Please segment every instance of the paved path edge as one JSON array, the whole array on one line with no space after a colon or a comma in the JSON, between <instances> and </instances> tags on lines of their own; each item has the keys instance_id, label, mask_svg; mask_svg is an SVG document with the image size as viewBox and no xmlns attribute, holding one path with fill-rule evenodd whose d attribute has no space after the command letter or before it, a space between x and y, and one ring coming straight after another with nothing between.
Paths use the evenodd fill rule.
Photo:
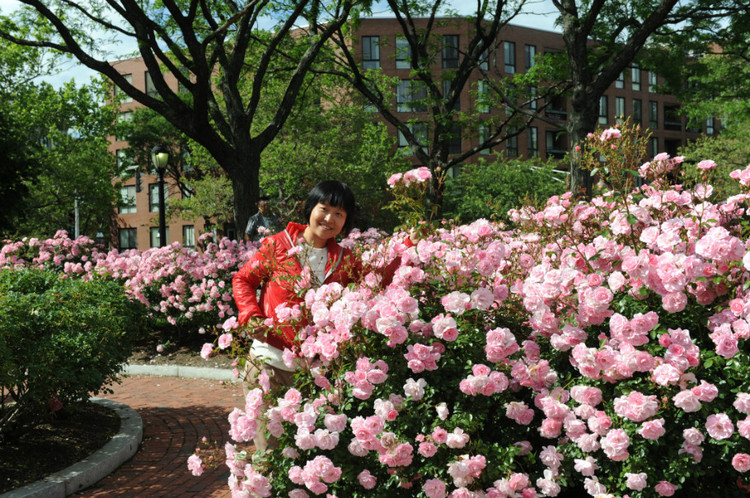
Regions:
<instances>
[{"instance_id":1,"label":"paved path edge","mask_svg":"<svg viewBox=\"0 0 750 498\"><path fill-rule=\"evenodd\" d=\"M143 424L140 415L133 409L126 405L107 399L92 398L91 401L114 410L121 419L120 431L108 442L101 448L83 460L56 473L50 475L39 481L0 495L0 498L63 498L94 484L111 473L136 454L143 436Z\"/></svg>"},{"instance_id":2,"label":"paved path edge","mask_svg":"<svg viewBox=\"0 0 750 498\"><path fill-rule=\"evenodd\" d=\"M197 378L213 380L218 380L238 382L238 379L234 377L232 370L223 368L203 367L198 367L174 365L152 365L124 364L122 374L131 375L147 375L164 376L186 378Z\"/></svg>"}]
</instances>

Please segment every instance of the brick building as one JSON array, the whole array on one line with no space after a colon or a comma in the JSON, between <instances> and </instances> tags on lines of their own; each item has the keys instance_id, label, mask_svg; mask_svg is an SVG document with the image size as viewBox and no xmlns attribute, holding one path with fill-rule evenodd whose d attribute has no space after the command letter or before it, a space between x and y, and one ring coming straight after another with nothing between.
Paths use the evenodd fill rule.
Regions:
<instances>
[{"instance_id":1,"label":"brick building","mask_svg":"<svg viewBox=\"0 0 750 498\"><path fill-rule=\"evenodd\" d=\"M599 109L599 125L612 126L623 116L630 116L632 121L650 129L652 136L649 152L653 155L663 151L675 155L679 147L703 134L712 134L716 132L714 121L709 119L700 129L688 129L684 119L678 114L679 104L674 96L656 92L657 85L663 81L656 73L633 66L612 85L601 99ZM359 43L354 49L364 69L382 68L384 75L401 78L395 107L404 120L426 118L427 113L414 112L402 104L410 99L408 83L410 70L408 55L409 48L395 19L385 18L362 19L357 31ZM559 52L565 49L561 34L556 32L512 25L508 25L501 30L496 51L488 57L489 63L503 76L527 71L534 63L534 57L549 52ZM560 129L541 120L535 120L528 129L501 146L508 157L538 157L545 159L562 157L570 147ZM433 62L432 71L438 71L458 67L460 54L467 52L471 22L436 22L432 31L441 38L442 50ZM477 69L465 86L460 97L459 109L476 108L478 95L482 92L482 73ZM562 100L550 104L544 111L548 118L558 121L564 126L568 112L568 103ZM454 146L456 151L469 150L478 144L480 138L465 135ZM485 105L479 113L489 115L505 112L502 108L492 109ZM393 125L386 123L392 134L398 133ZM504 151L483 150L482 154ZM400 136L399 146L407 145Z\"/></svg>"},{"instance_id":2,"label":"brick building","mask_svg":"<svg viewBox=\"0 0 750 498\"><path fill-rule=\"evenodd\" d=\"M709 119L700 129L687 129L684 118L678 115L679 104L674 96L657 93L655 88L662 81L656 73L633 66L612 85L601 99L599 109L599 125L612 126L621 116L630 116L631 120L649 128L652 133L650 148L651 156L663 151L675 156L679 147L703 134L716 133L714 121ZM357 45L353 48L364 69L381 68L385 75L401 78L396 97L395 108L403 120L426 118L426 113L406 105L410 99L408 45L404 43L398 23L392 18L363 18L357 29ZM119 210L117 232L114 243L122 249L131 248L145 249L159 245L157 176L153 174L141 175L140 191L135 177L125 178L121 197L134 200ZM560 33L510 25L501 30L496 52L488 58L505 75L527 71L537 55L565 50ZM528 129L499 146L500 150L481 150L480 156L499 151L509 157L538 157L545 159L562 157L569 148L565 135L556 127L541 120L535 120ZM464 22L438 24L434 32L442 38L442 50L434 62L433 71L456 67L461 53L465 51L470 23ZM168 225L167 244L176 241L192 247L204 228L203 223L174 220ZM116 62L120 74L128 75L134 85L149 93L151 82L142 60L136 58ZM482 88L481 75L478 69L461 92L459 108L470 109L477 105L476 99ZM567 101L552 102L545 110L546 116L564 125L568 112ZM455 144L455 151L469 150L477 145L480 137L464 134ZM119 156L128 144L112 136L110 150ZM128 119L128 113L141 104L127 101L122 107L121 119ZM183 195L172 181L167 181L168 198ZM485 106L479 114L503 113L504 109ZM389 131L399 138L399 146L407 146L392 124L386 122ZM178 85L173 78L169 84Z\"/></svg>"},{"instance_id":3,"label":"brick building","mask_svg":"<svg viewBox=\"0 0 750 498\"><path fill-rule=\"evenodd\" d=\"M112 242L122 250L133 248L142 250L160 246L158 217L159 213L158 176L151 165L141 165L140 171L148 171L121 179L122 183L120 195L125 205L119 208L117 214L117 225ZM176 219L166 220L166 245L176 241L187 247L194 247L198 237L203 232L204 224L202 220L190 221ZM140 57L115 62L114 65L133 85L147 93L155 93L152 82ZM171 178L165 175L165 203L168 207L170 198L186 195ZM122 153L128 146L127 142L113 136L110 140L109 151L117 156L118 163L124 159ZM118 119L123 120L129 119L133 110L143 105L126 98L121 107ZM167 75L168 83L177 89L177 80Z\"/></svg>"}]
</instances>

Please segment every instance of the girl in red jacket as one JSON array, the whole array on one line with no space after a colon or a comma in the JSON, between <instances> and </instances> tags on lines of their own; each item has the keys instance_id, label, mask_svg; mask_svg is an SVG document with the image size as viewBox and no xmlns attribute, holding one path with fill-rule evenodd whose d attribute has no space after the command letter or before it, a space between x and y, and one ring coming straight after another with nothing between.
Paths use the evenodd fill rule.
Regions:
<instances>
[{"instance_id":1,"label":"girl in red jacket","mask_svg":"<svg viewBox=\"0 0 750 498\"><path fill-rule=\"evenodd\" d=\"M296 343L296 326L287 326L268 328L265 323L268 318L277 323L276 308L281 304L292 305L303 302L299 290L302 280L310 287L336 282L344 286L360 277L362 270L361 264L351 251L337 244L335 238L340 234L347 236L352 227L355 204L353 192L342 182L330 180L318 183L309 193L304 210L307 225L290 222L285 230L264 239L260 248L232 279L234 297L239 312L238 323L250 327L254 339L246 365L246 381L253 382L263 369L269 377L272 390L282 386L292 386L294 372L281 360L284 348L292 349ZM256 449L263 450L267 447L263 428L259 426L255 440ZM385 269L384 281L389 281L399 261L395 260ZM411 238L406 238L405 245L412 246Z\"/></svg>"}]
</instances>

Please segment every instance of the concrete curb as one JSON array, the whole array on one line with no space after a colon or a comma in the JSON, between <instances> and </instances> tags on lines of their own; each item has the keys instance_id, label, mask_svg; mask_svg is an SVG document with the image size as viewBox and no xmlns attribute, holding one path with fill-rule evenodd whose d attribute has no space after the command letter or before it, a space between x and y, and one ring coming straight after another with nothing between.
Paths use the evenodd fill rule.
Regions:
<instances>
[{"instance_id":1,"label":"concrete curb","mask_svg":"<svg viewBox=\"0 0 750 498\"><path fill-rule=\"evenodd\" d=\"M134 456L138 449L143 436L143 426L141 417L136 411L124 404L105 399L92 398L91 401L114 410L119 416L121 420L120 432L100 449L85 459L71 466L34 483L0 495L0 498L63 498L92 485L108 475L128 460Z\"/></svg>"},{"instance_id":2,"label":"concrete curb","mask_svg":"<svg viewBox=\"0 0 750 498\"><path fill-rule=\"evenodd\" d=\"M123 374L132 375L149 375L174 377L204 379L238 382L238 379L234 377L232 370L221 368L184 366L174 365L134 365L126 364L122 372Z\"/></svg>"}]
</instances>

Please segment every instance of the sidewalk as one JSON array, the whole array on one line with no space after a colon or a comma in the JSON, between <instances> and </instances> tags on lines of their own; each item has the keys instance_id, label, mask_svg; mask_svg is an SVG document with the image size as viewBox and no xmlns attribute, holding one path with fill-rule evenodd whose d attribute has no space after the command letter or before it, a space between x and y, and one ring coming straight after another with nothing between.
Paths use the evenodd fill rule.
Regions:
<instances>
[{"instance_id":1,"label":"sidewalk","mask_svg":"<svg viewBox=\"0 0 750 498\"><path fill-rule=\"evenodd\" d=\"M227 486L228 470L224 464L217 469L207 471L200 477L195 477L187 470L187 459L193 452L198 441L204 436L222 446L228 439L229 424L227 417L232 408L245 406L241 384L217 380L141 375L133 375L123 379L122 383L112 387L114 393L97 396L125 404L139 413L143 421L143 441L137 454L113 473L93 486L71 496L82 497L178 497L223 498L232 496Z\"/></svg>"}]
</instances>

